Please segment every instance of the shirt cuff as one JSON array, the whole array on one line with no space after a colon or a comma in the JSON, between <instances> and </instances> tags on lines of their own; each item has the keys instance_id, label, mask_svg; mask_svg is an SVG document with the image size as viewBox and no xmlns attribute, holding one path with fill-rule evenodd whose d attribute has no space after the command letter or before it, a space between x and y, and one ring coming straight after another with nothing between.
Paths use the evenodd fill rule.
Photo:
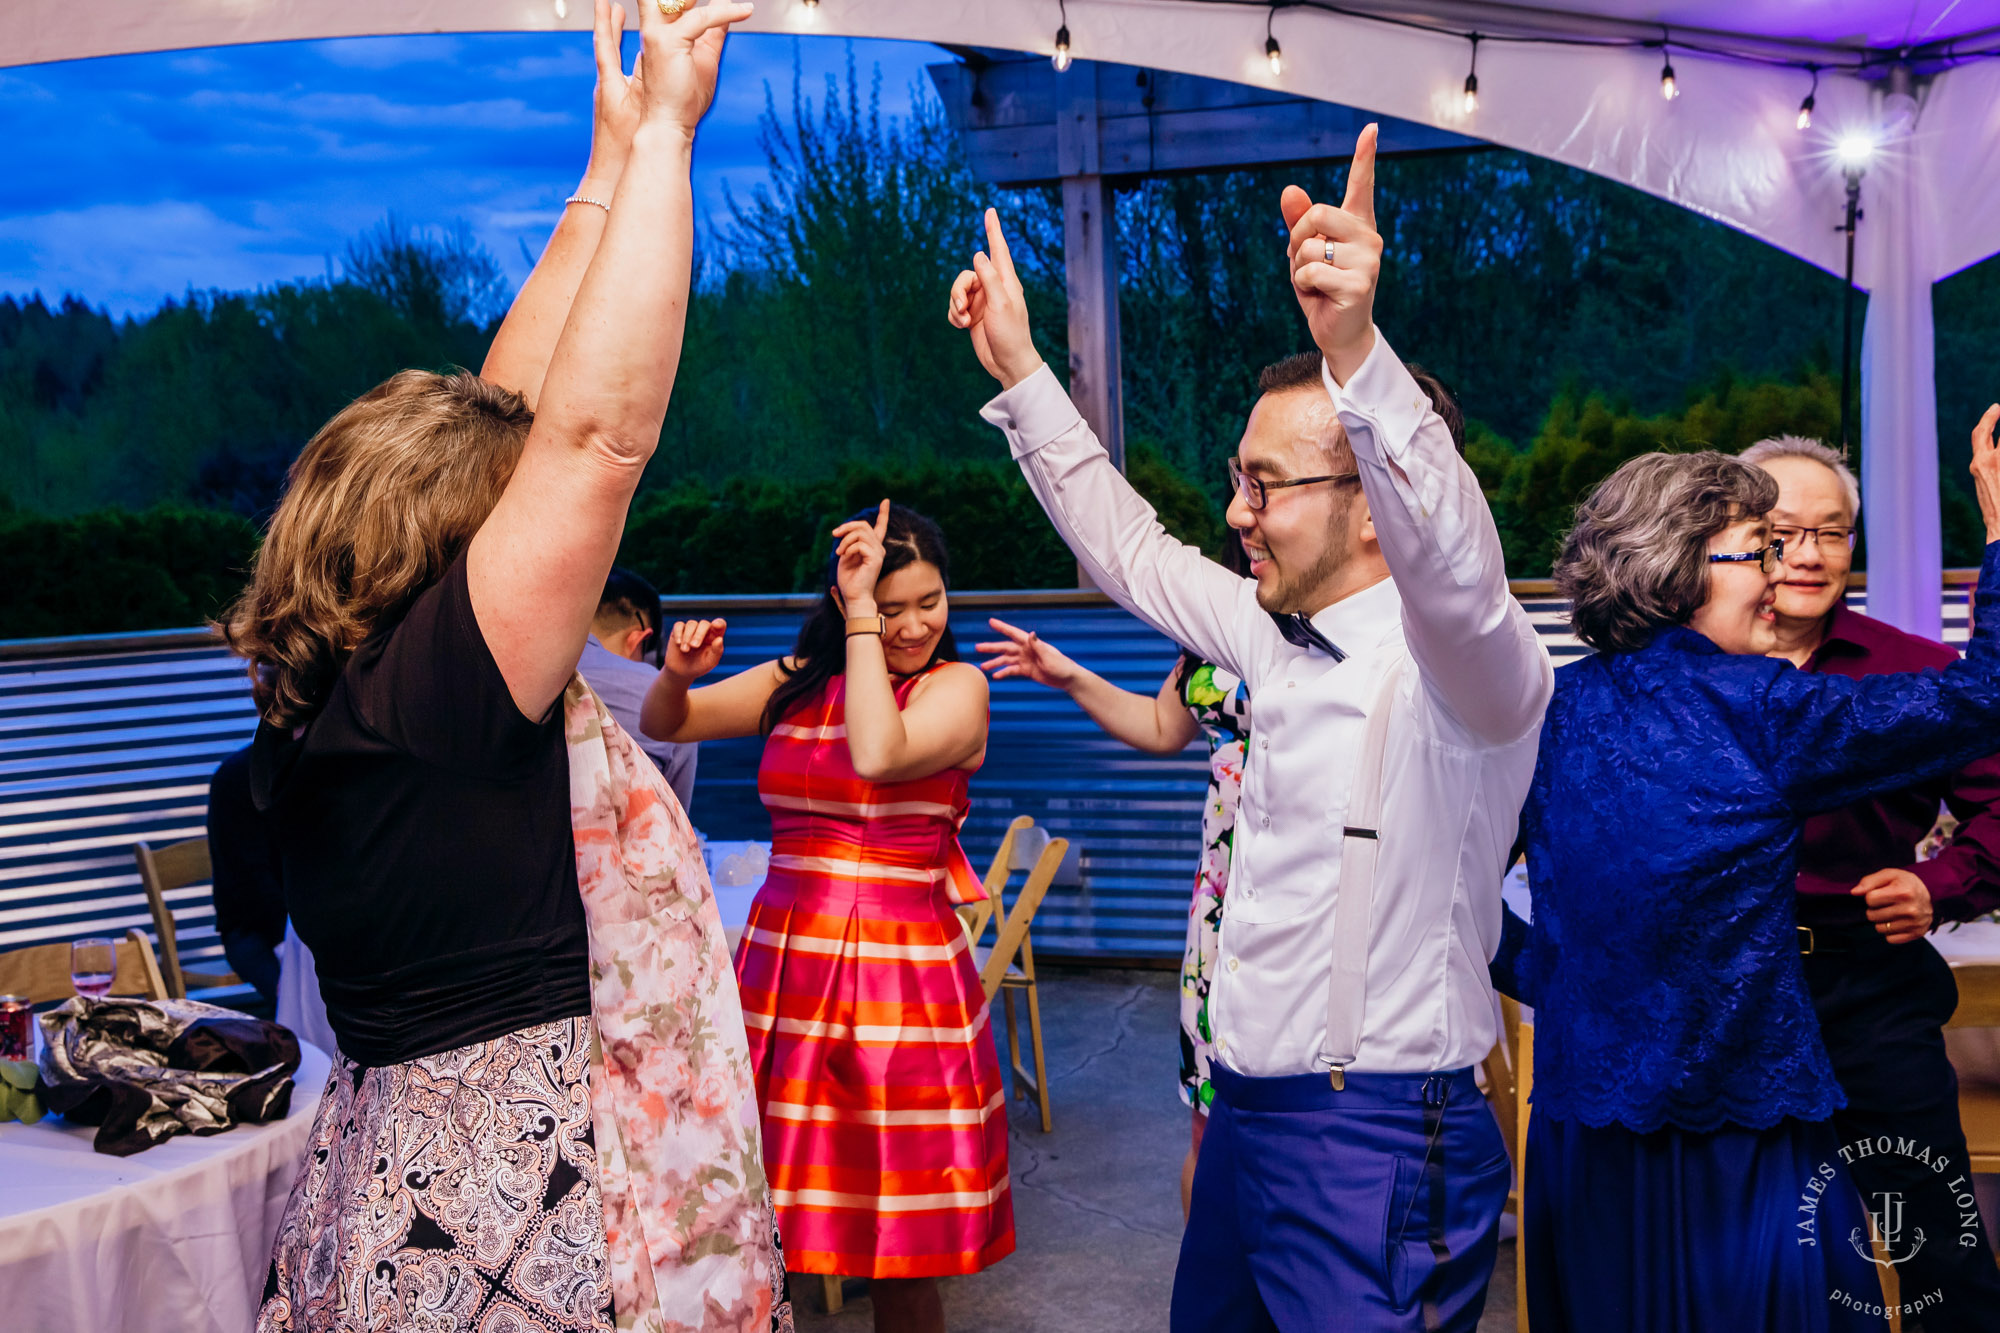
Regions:
<instances>
[{"instance_id":1,"label":"shirt cuff","mask_svg":"<svg viewBox=\"0 0 2000 1333\"><path fill-rule=\"evenodd\" d=\"M1388 461L1402 463L1407 459L1410 445L1426 415L1433 411L1431 402L1377 328L1370 353L1344 388L1334 381L1328 367L1322 362L1323 380L1337 412L1344 419L1350 415L1360 418Z\"/></svg>"},{"instance_id":2,"label":"shirt cuff","mask_svg":"<svg viewBox=\"0 0 2000 1333\"><path fill-rule=\"evenodd\" d=\"M1911 864L1905 868L1924 883L1930 895L1935 923L1962 921L1983 914L1974 909L1962 877L1936 859Z\"/></svg>"},{"instance_id":3,"label":"shirt cuff","mask_svg":"<svg viewBox=\"0 0 2000 1333\"><path fill-rule=\"evenodd\" d=\"M1034 373L992 399L980 411L981 417L1008 435L1013 458L1019 459L1042 448L1082 422L1080 414L1050 366L1045 363Z\"/></svg>"}]
</instances>

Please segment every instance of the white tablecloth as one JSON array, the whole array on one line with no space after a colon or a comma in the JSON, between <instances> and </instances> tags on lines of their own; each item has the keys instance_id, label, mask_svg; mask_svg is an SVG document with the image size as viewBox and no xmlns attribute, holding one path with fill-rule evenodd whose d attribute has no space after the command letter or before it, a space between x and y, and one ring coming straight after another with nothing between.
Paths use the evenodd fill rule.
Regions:
<instances>
[{"instance_id":1,"label":"white tablecloth","mask_svg":"<svg viewBox=\"0 0 2000 1333\"><path fill-rule=\"evenodd\" d=\"M318 981L313 956L300 940L288 920L285 937L279 950L281 972L276 1007L276 1020L295 1033L302 1043L310 1043L329 1053L337 1051L337 1041L331 1029Z\"/></svg>"},{"instance_id":2,"label":"white tablecloth","mask_svg":"<svg viewBox=\"0 0 2000 1333\"><path fill-rule=\"evenodd\" d=\"M98 1154L92 1147L95 1130L51 1116L34 1125L0 1123L0 1328L50 1333L244 1333L253 1326L274 1239L328 1074L329 1058L305 1043L287 1119L198 1138L183 1135L126 1159Z\"/></svg>"},{"instance_id":3,"label":"white tablecloth","mask_svg":"<svg viewBox=\"0 0 2000 1333\"><path fill-rule=\"evenodd\" d=\"M756 841L703 841L703 853L727 939L732 955L739 944L752 901L768 872L770 843Z\"/></svg>"}]
</instances>

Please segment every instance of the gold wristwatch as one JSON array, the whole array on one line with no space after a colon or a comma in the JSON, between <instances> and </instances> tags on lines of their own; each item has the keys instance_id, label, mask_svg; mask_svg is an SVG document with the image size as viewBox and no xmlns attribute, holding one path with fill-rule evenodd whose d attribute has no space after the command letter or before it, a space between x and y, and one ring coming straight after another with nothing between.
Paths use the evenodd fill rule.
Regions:
<instances>
[{"instance_id":1,"label":"gold wristwatch","mask_svg":"<svg viewBox=\"0 0 2000 1333\"><path fill-rule=\"evenodd\" d=\"M885 616L878 614L871 616L850 616L845 619L845 632L847 637L865 634L872 634L879 637L886 635L887 622Z\"/></svg>"}]
</instances>

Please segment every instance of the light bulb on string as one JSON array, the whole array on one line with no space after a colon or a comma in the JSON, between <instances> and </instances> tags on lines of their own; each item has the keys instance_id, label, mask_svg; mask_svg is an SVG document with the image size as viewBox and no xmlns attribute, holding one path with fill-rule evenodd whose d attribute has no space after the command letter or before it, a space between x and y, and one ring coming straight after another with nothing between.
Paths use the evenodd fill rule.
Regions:
<instances>
[{"instance_id":1,"label":"light bulb on string","mask_svg":"<svg viewBox=\"0 0 2000 1333\"><path fill-rule=\"evenodd\" d=\"M568 13L568 7L567 0L553 0L553 9L555 16L558 21L566 20Z\"/></svg>"},{"instance_id":2,"label":"light bulb on string","mask_svg":"<svg viewBox=\"0 0 2000 1333\"><path fill-rule=\"evenodd\" d=\"M1065 72L1071 66L1070 37L1066 19L1066 0L1059 0L1060 24L1056 35L1052 59L1052 65L1057 73Z\"/></svg>"},{"instance_id":3,"label":"light bulb on string","mask_svg":"<svg viewBox=\"0 0 2000 1333\"><path fill-rule=\"evenodd\" d=\"M1469 116L1476 112L1478 104L1478 82L1476 71L1477 47L1481 37L1475 33L1470 36L1472 54L1470 68L1463 86L1463 107L1465 114Z\"/></svg>"},{"instance_id":4,"label":"light bulb on string","mask_svg":"<svg viewBox=\"0 0 2000 1333\"><path fill-rule=\"evenodd\" d=\"M1267 13L1267 39L1265 45L1265 53L1272 75L1279 76L1283 74L1283 59L1281 47L1272 30L1278 5L1274 0Z\"/></svg>"},{"instance_id":5,"label":"light bulb on string","mask_svg":"<svg viewBox=\"0 0 2000 1333\"><path fill-rule=\"evenodd\" d=\"M809 21L815 18L819 4L819 0L800 0L801 7L804 17Z\"/></svg>"},{"instance_id":6,"label":"light bulb on string","mask_svg":"<svg viewBox=\"0 0 2000 1333\"><path fill-rule=\"evenodd\" d=\"M1669 58L1664 61L1661 73L1661 94L1664 100L1672 101L1677 98L1679 94L1674 70Z\"/></svg>"},{"instance_id":7,"label":"light bulb on string","mask_svg":"<svg viewBox=\"0 0 2000 1333\"><path fill-rule=\"evenodd\" d=\"M1812 87L1801 103L1797 118L1797 127L1801 132L1810 129L1816 102L1816 93L1819 71L1816 65L1810 69L1812 73Z\"/></svg>"}]
</instances>

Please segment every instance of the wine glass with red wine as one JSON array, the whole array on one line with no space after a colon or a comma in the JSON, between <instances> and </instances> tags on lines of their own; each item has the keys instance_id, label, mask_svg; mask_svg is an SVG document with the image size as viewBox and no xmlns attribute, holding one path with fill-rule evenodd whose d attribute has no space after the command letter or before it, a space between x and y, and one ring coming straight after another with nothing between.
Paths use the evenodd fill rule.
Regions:
<instances>
[{"instance_id":1,"label":"wine glass with red wine","mask_svg":"<svg viewBox=\"0 0 2000 1333\"><path fill-rule=\"evenodd\" d=\"M116 945L114 940L103 938L85 938L74 941L71 951L71 977L73 985L78 994L95 998L103 996L111 989L116 971Z\"/></svg>"}]
</instances>

